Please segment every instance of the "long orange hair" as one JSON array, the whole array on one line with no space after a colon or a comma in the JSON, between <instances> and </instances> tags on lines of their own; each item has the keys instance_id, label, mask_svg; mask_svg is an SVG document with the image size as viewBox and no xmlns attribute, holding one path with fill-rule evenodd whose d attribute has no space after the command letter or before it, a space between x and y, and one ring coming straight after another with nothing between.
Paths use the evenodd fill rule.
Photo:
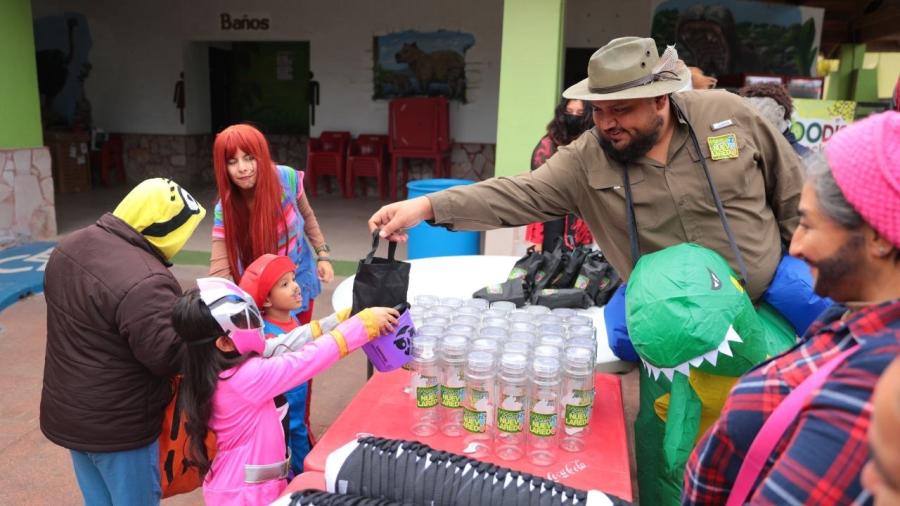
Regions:
<instances>
[{"instance_id":1,"label":"long orange hair","mask_svg":"<svg viewBox=\"0 0 900 506\"><path fill-rule=\"evenodd\" d=\"M286 235L286 222L281 206L282 188L270 154L268 143L263 134L251 125L237 124L226 128L216 136L213 148L213 157L216 182L223 215L224 235L232 277L237 284L242 276L239 266L246 268L257 258L266 253L277 253L279 223ZM257 163L257 178L253 193L253 207L249 210L244 196L228 174L227 161L235 156L238 149L254 157Z\"/></svg>"}]
</instances>

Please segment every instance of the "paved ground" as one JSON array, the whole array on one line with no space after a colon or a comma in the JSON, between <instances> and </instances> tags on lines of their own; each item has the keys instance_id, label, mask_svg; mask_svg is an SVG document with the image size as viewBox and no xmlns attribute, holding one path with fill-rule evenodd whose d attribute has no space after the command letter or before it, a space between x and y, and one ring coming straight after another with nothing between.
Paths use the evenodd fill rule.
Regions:
<instances>
[{"instance_id":1,"label":"paved ground","mask_svg":"<svg viewBox=\"0 0 900 506\"><path fill-rule=\"evenodd\" d=\"M0 470L0 505L77 505L82 503L67 451L51 443L41 434L38 423L39 404L44 356L46 306L43 295L39 294L20 301L0 313L0 390L3 394L0 404ZM370 248L364 221L382 204L374 198L346 200L321 196L312 203L337 259L356 261ZM365 382L365 362L363 353L354 353L316 379L311 414L314 434L322 434ZM60 198L58 210L61 234L93 222L102 213L112 209L128 189L112 188ZM626 400L626 423L629 434L629 447L633 448L632 424L636 414L638 389L636 371L623 376L623 393ZM206 275L206 266L176 265L172 270L183 286L192 286L195 278ZM185 248L197 251L208 251L211 221L208 216ZM317 299L315 317L321 317L331 312L331 292L343 278L336 278ZM167 505L203 504L199 491L164 501ZM212 201L213 192L207 188L194 191L204 203ZM401 259L406 252L401 248Z\"/></svg>"}]
</instances>

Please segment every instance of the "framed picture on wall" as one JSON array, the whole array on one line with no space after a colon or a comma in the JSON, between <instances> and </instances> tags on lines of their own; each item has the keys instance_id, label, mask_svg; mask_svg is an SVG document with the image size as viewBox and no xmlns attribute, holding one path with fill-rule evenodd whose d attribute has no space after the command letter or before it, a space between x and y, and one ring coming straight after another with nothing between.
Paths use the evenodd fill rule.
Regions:
<instances>
[{"instance_id":1,"label":"framed picture on wall","mask_svg":"<svg viewBox=\"0 0 900 506\"><path fill-rule=\"evenodd\" d=\"M799 98L822 99L824 84L824 79L819 77L793 76L788 78L787 83L787 88L791 96L795 98Z\"/></svg>"}]
</instances>

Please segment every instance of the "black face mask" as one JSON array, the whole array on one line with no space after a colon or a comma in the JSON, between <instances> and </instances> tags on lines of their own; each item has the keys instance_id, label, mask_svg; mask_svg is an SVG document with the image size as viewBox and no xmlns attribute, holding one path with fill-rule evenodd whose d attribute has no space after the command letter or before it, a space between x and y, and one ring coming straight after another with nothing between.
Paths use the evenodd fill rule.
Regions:
<instances>
[{"instance_id":1,"label":"black face mask","mask_svg":"<svg viewBox=\"0 0 900 506\"><path fill-rule=\"evenodd\" d=\"M581 115L564 114L563 117L567 139L573 140L587 129L585 120Z\"/></svg>"}]
</instances>

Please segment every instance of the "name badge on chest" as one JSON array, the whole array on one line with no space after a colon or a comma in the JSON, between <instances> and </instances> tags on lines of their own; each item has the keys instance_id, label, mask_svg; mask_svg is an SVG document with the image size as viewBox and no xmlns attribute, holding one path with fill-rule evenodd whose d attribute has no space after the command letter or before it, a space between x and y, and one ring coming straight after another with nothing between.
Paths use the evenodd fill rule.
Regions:
<instances>
[{"instance_id":1,"label":"name badge on chest","mask_svg":"<svg viewBox=\"0 0 900 506\"><path fill-rule=\"evenodd\" d=\"M711 158L715 160L731 159L738 158L739 153L736 135L732 133L723 135L710 137L707 138L708 145L710 150Z\"/></svg>"}]
</instances>

